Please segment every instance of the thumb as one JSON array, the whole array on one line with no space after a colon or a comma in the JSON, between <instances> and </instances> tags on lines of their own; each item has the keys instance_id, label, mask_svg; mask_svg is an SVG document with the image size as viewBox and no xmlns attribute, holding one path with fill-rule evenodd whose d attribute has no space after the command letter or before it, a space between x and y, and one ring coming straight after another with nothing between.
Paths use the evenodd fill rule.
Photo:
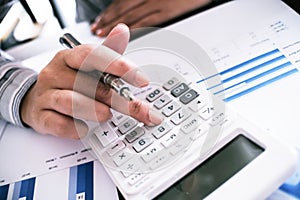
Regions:
<instances>
[{"instance_id":1,"label":"thumb","mask_svg":"<svg viewBox=\"0 0 300 200\"><path fill-rule=\"evenodd\" d=\"M120 23L112 29L112 30L108 35L103 44L104 45L119 53L119 54L123 54L126 48L129 41L130 34L128 26L124 24Z\"/></svg>"}]
</instances>

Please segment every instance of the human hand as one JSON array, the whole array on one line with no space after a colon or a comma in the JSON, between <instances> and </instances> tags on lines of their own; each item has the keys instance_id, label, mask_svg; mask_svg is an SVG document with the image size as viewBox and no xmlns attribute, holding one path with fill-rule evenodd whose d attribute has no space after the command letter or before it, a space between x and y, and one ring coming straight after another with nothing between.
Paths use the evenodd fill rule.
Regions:
<instances>
[{"instance_id":1,"label":"human hand","mask_svg":"<svg viewBox=\"0 0 300 200\"><path fill-rule=\"evenodd\" d=\"M109 32L116 24L121 23L125 23L132 29L134 28L155 26L172 19L183 14L187 12L208 4L212 0L147 0L114 0L109 6L109 7L100 14L92 25L90 30L95 34L100 37L106 36Z\"/></svg>"},{"instance_id":2,"label":"human hand","mask_svg":"<svg viewBox=\"0 0 300 200\"><path fill-rule=\"evenodd\" d=\"M82 119L102 122L107 120L112 117L110 107L129 115L148 125L160 124L162 117L156 113L145 103L138 100L128 101L118 95L111 89L101 83L95 78L86 73L96 70L103 71L121 77L126 74L124 80L138 87L147 86L148 80L138 71L136 66L119 56L124 52L129 40L129 31L127 26L120 24L114 28L108 36L99 50L91 45L81 45L72 49L59 51L52 60L40 73L37 81L28 92L24 98L21 107L21 115L23 122L30 126L38 132L45 134L51 134L57 136L69 138L79 138L87 134L88 128Z\"/></svg>"}]
</instances>

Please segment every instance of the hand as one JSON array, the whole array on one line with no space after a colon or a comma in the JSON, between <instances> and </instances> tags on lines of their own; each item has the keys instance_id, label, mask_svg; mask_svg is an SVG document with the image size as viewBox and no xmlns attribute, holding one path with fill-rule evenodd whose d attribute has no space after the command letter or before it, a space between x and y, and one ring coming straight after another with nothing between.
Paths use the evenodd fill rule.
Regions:
<instances>
[{"instance_id":1,"label":"hand","mask_svg":"<svg viewBox=\"0 0 300 200\"><path fill-rule=\"evenodd\" d=\"M129 62L120 56L124 51L128 43L129 37L129 31L127 26L120 24L113 29L99 49L91 45L81 45L71 49L58 52L49 64L40 73L37 81L28 92L24 98L21 107L21 115L23 122L30 126L38 132L45 134L51 134L57 136L69 138L79 138L87 134L88 128L83 119L103 122L112 117L110 106L143 122L147 125L159 124L162 120L161 116L154 113L147 103L136 100L128 102L123 98L116 94L113 90L99 82L97 79L87 73L95 70L104 71L120 77L127 74L124 78L127 82L139 87L148 85L148 80L142 75L138 71L135 65Z\"/></svg>"},{"instance_id":2,"label":"hand","mask_svg":"<svg viewBox=\"0 0 300 200\"><path fill-rule=\"evenodd\" d=\"M114 0L107 9L100 14L92 25L90 30L95 34L100 37L106 36L113 27L117 24L122 22L128 25L132 29L134 28L155 26L172 19L185 13L191 11L207 4L212 1L210 0L149 0Z\"/></svg>"}]
</instances>

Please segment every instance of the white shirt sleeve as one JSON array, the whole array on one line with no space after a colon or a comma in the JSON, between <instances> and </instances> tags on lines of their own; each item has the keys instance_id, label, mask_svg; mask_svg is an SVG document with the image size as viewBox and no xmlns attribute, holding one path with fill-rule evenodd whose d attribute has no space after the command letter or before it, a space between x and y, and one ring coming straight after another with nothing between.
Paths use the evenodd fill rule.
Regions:
<instances>
[{"instance_id":1,"label":"white shirt sleeve","mask_svg":"<svg viewBox=\"0 0 300 200\"><path fill-rule=\"evenodd\" d=\"M26 93L35 82L37 78L37 73L30 69L23 67L20 63L16 62L12 62L0 55L0 118L13 124L20 126L24 126L21 119L20 114L20 108L21 102L23 98Z\"/></svg>"}]
</instances>

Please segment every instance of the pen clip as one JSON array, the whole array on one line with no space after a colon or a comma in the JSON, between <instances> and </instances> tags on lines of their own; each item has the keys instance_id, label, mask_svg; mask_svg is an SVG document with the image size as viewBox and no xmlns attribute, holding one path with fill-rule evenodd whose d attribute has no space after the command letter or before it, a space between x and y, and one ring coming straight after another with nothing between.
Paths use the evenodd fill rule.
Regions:
<instances>
[{"instance_id":1,"label":"pen clip","mask_svg":"<svg viewBox=\"0 0 300 200\"><path fill-rule=\"evenodd\" d=\"M76 46L80 45L81 43L74 38L70 33L66 33L61 37L59 39L60 43L64 46L68 48L74 48Z\"/></svg>"}]
</instances>

